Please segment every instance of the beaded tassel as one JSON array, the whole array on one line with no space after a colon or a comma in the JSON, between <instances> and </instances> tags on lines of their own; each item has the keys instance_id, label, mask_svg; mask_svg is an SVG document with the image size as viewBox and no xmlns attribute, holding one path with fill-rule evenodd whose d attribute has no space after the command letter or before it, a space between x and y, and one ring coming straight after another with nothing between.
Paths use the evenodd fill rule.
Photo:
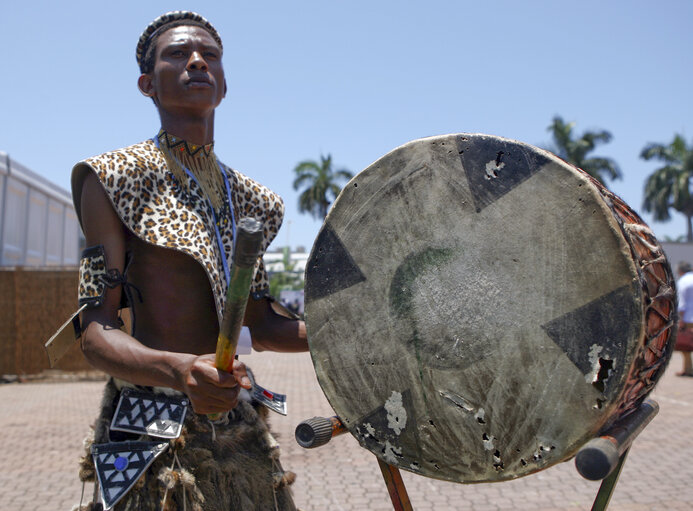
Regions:
<instances>
[{"instance_id":1,"label":"beaded tassel","mask_svg":"<svg viewBox=\"0 0 693 511\"><path fill-rule=\"evenodd\" d=\"M223 177L211 144L204 146L189 144L184 140L171 136L163 130L158 133L159 146L169 169L181 185L189 192L189 179L185 172L186 168L195 176L203 192L209 199L215 211L219 211L223 208L226 196L226 191Z\"/></svg>"}]
</instances>

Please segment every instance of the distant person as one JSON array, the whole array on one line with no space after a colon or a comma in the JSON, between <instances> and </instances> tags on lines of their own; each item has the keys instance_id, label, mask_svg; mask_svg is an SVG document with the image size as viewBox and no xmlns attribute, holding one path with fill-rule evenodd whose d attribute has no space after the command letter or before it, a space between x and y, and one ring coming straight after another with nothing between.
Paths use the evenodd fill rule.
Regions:
<instances>
[{"instance_id":1,"label":"distant person","mask_svg":"<svg viewBox=\"0 0 693 511\"><path fill-rule=\"evenodd\" d=\"M127 491L114 510L295 510L288 486L294 478L279 465L279 451L266 426L267 411L240 388L251 389L250 375L238 360L231 373L216 369L214 363L219 324L224 304L236 227L241 217L254 217L262 223L264 252L280 227L284 209L282 199L260 184L219 162L214 153L214 115L227 90L222 59L222 42L213 25L194 12L176 11L160 16L148 26L140 37L135 56L141 72L137 83L142 94L154 101L162 126L152 129L152 139L85 160L75 166L72 176L73 198L87 244L80 265L80 303L87 306L83 313L82 351L89 362L112 376L107 385L100 416L95 427L95 443L100 445L96 459L106 467L97 474L107 500ZM267 274L259 257L245 316L254 349L290 352L308 351L304 324L278 307L270 297ZM181 406L189 405L181 436L174 440L161 437ZM150 467L152 454L126 451L138 448L141 439L166 445ZM121 331L119 309L126 298L134 316L132 332ZM90 454L86 454L81 474L86 479L95 477ZM123 432L123 428L137 429L145 416L146 431L141 434ZM223 413L223 420L214 423L206 416L211 413ZM120 423L119 411L127 410ZM100 509L99 503L87 509Z\"/></svg>"},{"instance_id":2,"label":"distant person","mask_svg":"<svg viewBox=\"0 0 693 511\"><path fill-rule=\"evenodd\" d=\"M675 373L679 376L693 377L693 365L691 355L691 351L693 351L693 269L690 263L686 262L680 262L677 267L678 278L677 283L679 322L679 326L675 349L681 352L683 359L683 367L681 372Z\"/></svg>"}]
</instances>

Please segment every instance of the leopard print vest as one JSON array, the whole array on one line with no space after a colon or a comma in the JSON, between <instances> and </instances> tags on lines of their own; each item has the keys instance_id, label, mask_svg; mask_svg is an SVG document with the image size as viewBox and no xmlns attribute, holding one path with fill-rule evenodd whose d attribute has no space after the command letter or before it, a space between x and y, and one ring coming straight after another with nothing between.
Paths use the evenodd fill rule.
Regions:
<instances>
[{"instance_id":1,"label":"leopard print vest","mask_svg":"<svg viewBox=\"0 0 693 511\"><path fill-rule=\"evenodd\" d=\"M226 278L221 257L231 260L233 245L231 222L224 223L219 227L225 254L221 254L215 237L214 218L208 202L194 180L183 187L168 169L163 156L151 139L141 143L86 159L74 166L72 174L72 194L76 211L81 224L80 198L83 178L89 170L95 172L124 225L140 239L156 246L177 250L194 258L205 270L213 292L220 321L225 301ZM232 190L233 211L236 219L249 216L257 219L262 223L264 236L262 247L263 254L276 235L283 219L284 207L282 199L265 187L231 168L221 164L228 177ZM257 261L251 292L253 298L258 299L268 294L270 285L261 257Z\"/></svg>"}]
</instances>

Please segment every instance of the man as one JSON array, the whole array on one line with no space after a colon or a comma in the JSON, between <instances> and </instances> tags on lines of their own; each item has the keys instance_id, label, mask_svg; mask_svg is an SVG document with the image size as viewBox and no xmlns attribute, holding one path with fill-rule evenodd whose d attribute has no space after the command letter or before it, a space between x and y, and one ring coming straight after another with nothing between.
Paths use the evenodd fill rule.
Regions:
<instances>
[{"instance_id":1,"label":"man","mask_svg":"<svg viewBox=\"0 0 693 511\"><path fill-rule=\"evenodd\" d=\"M690 263L684 262L680 262L677 266L677 272L679 276L677 284L679 322L679 329L675 345L675 349L681 352L683 359L683 364L682 371L676 374L679 376L693 377L693 365L691 357L691 351L693 351L693 271Z\"/></svg>"},{"instance_id":2,"label":"man","mask_svg":"<svg viewBox=\"0 0 693 511\"><path fill-rule=\"evenodd\" d=\"M214 368L214 356L236 226L241 217L255 217L263 224L263 252L275 236L283 216L282 200L264 187L218 162L213 152L215 109L226 95L221 39L212 25L196 13L178 11L160 16L144 30L136 51L141 74L137 83L142 94L152 99L159 112L162 130L149 141L82 161L74 167L72 178L73 197L88 246L81 261L80 304L84 304L82 350L89 363L113 376L107 387L102 413L95 427L95 444L137 439L111 428L122 388L159 392L190 399L184 434L162 453L114 509L294 509L281 468L261 410L238 398L242 389L252 388L245 366L236 360L231 374ZM305 324L282 312L269 297L267 275L259 259L244 319L255 349L292 352L307 351ZM126 298L132 312L132 332L122 331L119 310ZM127 478L127 456L114 457L113 469L102 473ZM204 415L231 411L230 419L214 423ZM93 474L89 455L84 460L82 473L85 478Z\"/></svg>"}]
</instances>

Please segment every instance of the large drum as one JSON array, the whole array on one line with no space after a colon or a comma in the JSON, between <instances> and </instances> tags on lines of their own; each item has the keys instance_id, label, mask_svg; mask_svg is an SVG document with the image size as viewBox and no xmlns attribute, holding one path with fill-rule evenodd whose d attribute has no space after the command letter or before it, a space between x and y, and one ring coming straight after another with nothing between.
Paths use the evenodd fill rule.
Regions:
<instances>
[{"instance_id":1,"label":"large drum","mask_svg":"<svg viewBox=\"0 0 693 511\"><path fill-rule=\"evenodd\" d=\"M361 445L389 464L429 477L460 482L487 482L518 478L572 457L585 442L639 405L661 375L672 352L676 305L672 274L661 248L646 225L622 201L584 173L545 151L513 140L478 134L456 134L416 140L394 150L351 179L335 202L315 242L306 271L306 318L310 348L318 379L332 407Z\"/></svg>"}]
</instances>

